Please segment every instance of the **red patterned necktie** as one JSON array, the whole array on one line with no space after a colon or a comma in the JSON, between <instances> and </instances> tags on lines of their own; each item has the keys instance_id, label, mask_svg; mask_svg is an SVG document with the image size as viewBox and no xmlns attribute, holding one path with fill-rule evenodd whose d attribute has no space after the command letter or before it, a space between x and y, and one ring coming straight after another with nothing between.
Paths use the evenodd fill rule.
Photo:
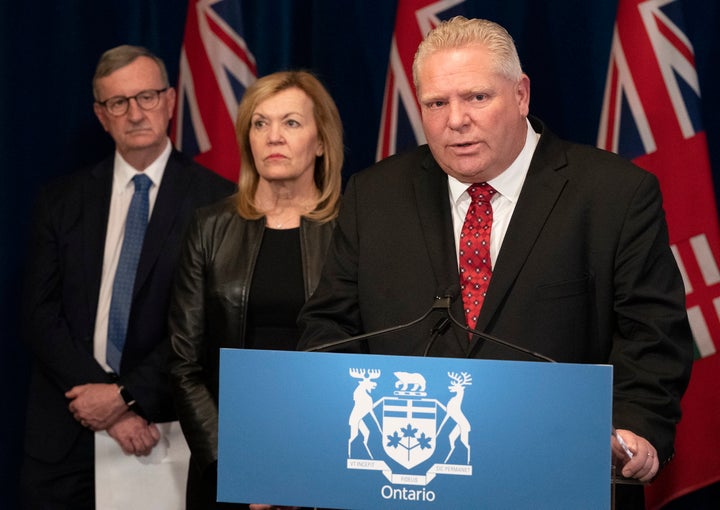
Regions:
<instances>
[{"instance_id":1,"label":"red patterned necktie","mask_svg":"<svg viewBox=\"0 0 720 510\"><path fill-rule=\"evenodd\" d=\"M460 284L467 324L471 328L475 328L492 273L492 264L490 254L490 239L493 216L492 207L490 203L491 197L497 192L488 184L484 182L471 185L467 191L471 198L471 203L466 215L460 236L459 251Z\"/></svg>"}]
</instances>

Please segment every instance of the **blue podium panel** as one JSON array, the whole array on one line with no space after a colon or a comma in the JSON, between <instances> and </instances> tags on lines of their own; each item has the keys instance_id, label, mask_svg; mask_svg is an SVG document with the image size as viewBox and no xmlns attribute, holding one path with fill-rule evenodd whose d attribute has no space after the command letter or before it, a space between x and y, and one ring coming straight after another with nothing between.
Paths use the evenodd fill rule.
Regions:
<instances>
[{"instance_id":1,"label":"blue podium panel","mask_svg":"<svg viewBox=\"0 0 720 510\"><path fill-rule=\"evenodd\" d=\"M608 509L610 505L610 455L612 367L608 366L346 354L222 349L220 364L218 500L225 502L247 502L349 509L553 509Z\"/></svg>"}]
</instances>

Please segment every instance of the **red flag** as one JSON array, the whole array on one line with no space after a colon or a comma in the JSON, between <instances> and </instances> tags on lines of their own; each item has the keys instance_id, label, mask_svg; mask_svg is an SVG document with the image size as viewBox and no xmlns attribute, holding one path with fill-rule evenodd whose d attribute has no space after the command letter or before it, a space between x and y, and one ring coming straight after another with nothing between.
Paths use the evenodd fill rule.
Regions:
<instances>
[{"instance_id":1,"label":"red flag","mask_svg":"<svg viewBox=\"0 0 720 510\"><path fill-rule=\"evenodd\" d=\"M200 163L232 181L237 181L240 167L240 159L235 134L234 124L239 102L246 88L256 79L257 73L254 58L248 49L242 36L242 20L239 0L189 0L183 45L181 50L177 108L171 131L171 136L177 148L193 156Z\"/></svg>"},{"instance_id":2,"label":"red flag","mask_svg":"<svg viewBox=\"0 0 720 510\"><path fill-rule=\"evenodd\" d=\"M376 159L380 160L399 151L425 143L424 135L412 77L412 62L418 46L426 34L440 22L439 13L443 13L447 17L457 13L446 12L465 0L398 0L394 32L392 40L384 95L382 115L377 147Z\"/></svg>"},{"instance_id":3,"label":"red flag","mask_svg":"<svg viewBox=\"0 0 720 510\"><path fill-rule=\"evenodd\" d=\"M720 229L705 135L700 120L700 92L692 45L682 28L682 2L675 0L620 0L614 33L598 142L598 146L630 157L638 165L654 173L660 179L672 248L684 279L688 312L695 341L696 355L689 387L682 401L683 416L678 428L675 457L646 490L646 507L652 509L659 508L671 500L720 480L720 316Z\"/></svg>"}]
</instances>

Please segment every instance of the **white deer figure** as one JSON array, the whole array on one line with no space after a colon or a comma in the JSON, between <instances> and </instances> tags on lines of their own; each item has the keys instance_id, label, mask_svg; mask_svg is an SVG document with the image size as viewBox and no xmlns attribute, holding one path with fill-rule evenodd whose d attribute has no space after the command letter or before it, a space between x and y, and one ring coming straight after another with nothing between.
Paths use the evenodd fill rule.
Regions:
<instances>
[{"instance_id":1,"label":"white deer figure","mask_svg":"<svg viewBox=\"0 0 720 510\"><path fill-rule=\"evenodd\" d=\"M452 381L448 389L455 394L447 403L446 414L438 430L437 435L439 436L441 430L448 418L452 418L456 424L449 435L450 451L445 460L446 464L454 450L458 436L467 449L467 463L470 464L470 454L469 433L471 427L469 422L463 413L461 408L465 387L471 385L472 379L470 374L463 372L459 375L453 372L447 374Z\"/></svg>"},{"instance_id":2,"label":"white deer figure","mask_svg":"<svg viewBox=\"0 0 720 510\"><path fill-rule=\"evenodd\" d=\"M351 368L349 372L352 377L358 379L358 385L353 394L353 399L355 403L349 417L350 435L348 442L348 457L351 458L351 444L358 434L362 434L365 447L372 460L373 457L368 446L368 442L370 431L364 422L364 418L367 414L371 414L377 425L379 430L382 430L374 413L374 404L370 392L377 387L377 383L373 381L381 376L380 370L369 370L366 377L366 373L365 369L360 370Z\"/></svg>"}]
</instances>

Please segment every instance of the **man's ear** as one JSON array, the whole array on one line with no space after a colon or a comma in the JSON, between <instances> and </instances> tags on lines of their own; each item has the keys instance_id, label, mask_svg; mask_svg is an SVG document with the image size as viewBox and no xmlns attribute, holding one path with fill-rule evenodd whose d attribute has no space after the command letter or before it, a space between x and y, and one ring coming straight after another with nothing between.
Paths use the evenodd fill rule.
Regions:
<instances>
[{"instance_id":1,"label":"man's ear","mask_svg":"<svg viewBox=\"0 0 720 510\"><path fill-rule=\"evenodd\" d=\"M108 131L106 113L106 111L104 107L96 102L93 102L93 110L96 116L106 132Z\"/></svg>"},{"instance_id":2,"label":"man's ear","mask_svg":"<svg viewBox=\"0 0 720 510\"><path fill-rule=\"evenodd\" d=\"M530 92L530 79L526 74L522 74L522 75L516 86L516 96L518 100L518 106L520 110L521 115L525 117L529 114Z\"/></svg>"},{"instance_id":3,"label":"man's ear","mask_svg":"<svg viewBox=\"0 0 720 510\"><path fill-rule=\"evenodd\" d=\"M169 87L165 93L167 102L168 112L168 117L171 118L173 117L175 111L176 99L176 92L173 87Z\"/></svg>"}]
</instances>

